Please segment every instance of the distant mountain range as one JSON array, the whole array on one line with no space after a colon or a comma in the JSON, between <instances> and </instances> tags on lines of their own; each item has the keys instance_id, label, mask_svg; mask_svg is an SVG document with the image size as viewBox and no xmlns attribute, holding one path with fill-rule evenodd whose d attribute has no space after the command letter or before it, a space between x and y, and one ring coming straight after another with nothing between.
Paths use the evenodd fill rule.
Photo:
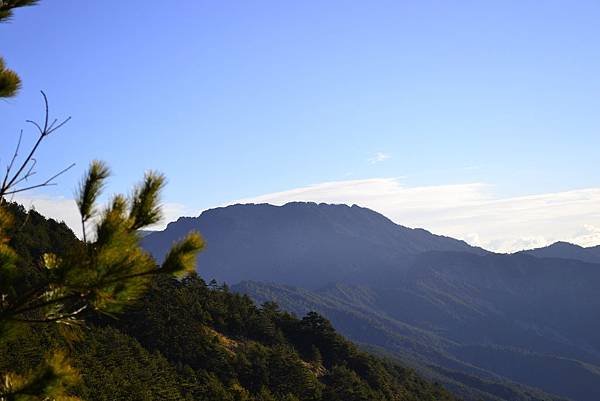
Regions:
<instances>
[{"instance_id":1,"label":"distant mountain range","mask_svg":"<svg viewBox=\"0 0 600 401\"><path fill-rule=\"evenodd\" d=\"M170 244L193 228L200 231L207 239L207 249L199 258L198 271L204 278L225 281L260 302L274 300L284 308L301 315L313 309L328 317L342 333L372 350L400 358L469 400L546 400L564 398L580 401L600 400L600 267L594 258L597 248L583 248L563 243L510 255L498 255L453 239L398 225L376 212L356 206L292 203L279 207L268 205L236 205L207 211L197 218L181 218L161 232L152 233L144 238L144 246L160 260Z\"/></svg>"},{"instance_id":2,"label":"distant mountain range","mask_svg":"<svg viewBox=\"0 0 600 401\"><path fill-rule=\"evenodd\" d=\"M546 257L578 260L591 263L600 263L600 245L592 247L583 247L566 242L557 242L546 247L523 251L520 253L524 253L539 257Z\"/></svg>"}]
</instances>

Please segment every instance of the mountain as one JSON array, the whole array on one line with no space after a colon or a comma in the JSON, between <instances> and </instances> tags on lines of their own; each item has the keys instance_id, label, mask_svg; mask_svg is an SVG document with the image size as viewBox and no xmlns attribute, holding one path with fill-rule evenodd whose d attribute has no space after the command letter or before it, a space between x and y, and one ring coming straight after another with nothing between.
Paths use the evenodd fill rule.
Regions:
<instances>
[{"instance_id":1,"label":"mountain","mask_svg":"<svg viewBox=\"0 0 600 401\"><path fill-rule=\"evenodd\" d=\"M315 313L310 313L300 319L280 310L275 304L256 306L249 297L232 292L225 286L208 285L195 274L180 280L163 276L155 278L143 299L118 316L86 314L85 330L79 331L65 325L35 323L21 327L15 336L0 336L0 375L8 383L21 383L18 375L28 371L55 381L54 371L35 369L49 349L63 349L71 364L79 373L79 379L69 382L73 395L89 401L192 401L384 401L393 400L420 401L425 400L458 401L439 385L426 381L413 370L395 362L367 354L337 333L328 320ZM37 269L35 262L46 252L57 252L81 244L66 225L45 218L34 211L27 212L21 207L12 204L5 207L11 212L15 225L11 233L11 245L17 246L26 268ZM11 393L3 393L2 399L15 399ZM20 394L16 399L41 399ZM26 388L36 394L37 389L28 384Z\"/></svg>"},{"instance_id":2,"label":"mountain","mask_svg":"<svg viewBox=\"0 0 600 401\"><path fill-rule=\"evenodd\" d=\"M470 246L462 241L432 234L426 230L409 228L398 225L382 215L371 210L357 206L335 205L296 202L280 206L264 204L236 205L208 210L195 218L186 217L169 224L164 231L148 234L142 243L159 261L163 258L170 244L192 230L200 231L207 241L207 249L198 258L198 270L204 278L233 283L245 280L270 281L316 288L327 282L343 281L360 283L365 281L386 280L389 273L399 270L414 256L427 251L463 251L484 254L484 250Z\"/></svg>"},{"instance_id":3,"label":"mountain","mask_svg":"<svg viewBox=\"0 0 600 401\"><path fill-rule=\"evenodd\" d=\"M435 378L466 398L498 396L504 400L549 399L528 387L535 387L549 393L576 400L592 401L600 398L600 297L597 293L600 283L600 272L595 265L557 259L540 259L528 256L487 255L483 256L461 253L433 252L420 255L401 276L390 278L388 285L358 286L345 284L327 285L316 291L267 283L243 282L233 288L247 294L259 302L274 301L286 309L301 314L313 309L328 317L339 330L354 341L382 349L405 360L413 361L425 373L433 371ZM532 399L522 394L536 394Z\"/></svg>"},{"instance_id":4,"label":"mountain","mask_svg":"<svg viewBox=\"0 0 600 401\"><path fill-rule=\"evenodd\" d=\"M566 242L557 242L548 246L519 252L539 257L546 257L568 259L573 259L591 263L600 263L600 245L592 247L584 247Z\"/></svg>"},{"instance_id":5,"label":"mountain","mask_svg":"<svg viewBox=\"0 0 600 401\"><path fill-rule=\"evenodd\" d=\"M150 234L156 231L152 230L139 230L137 231L138 235L142 238L145 237Z\"/></svg>"},{"instance_id":6,"label":"mountain","mask_svg":"<svg viewBox=\"0 0 600 401\"><path fill-rule=\"evenodd\" d=\"M151 234L145 238L144 246L160 259L168 245L190 229L198 229L206 238L209 247L199 259L198 272L206 279L226 280L237 291L246 293L259 302L274 300L300 316L314 309L331 320L339 331L364 347L400 358L469 400L483 399L513 401L567 398L578 401L594 401L600 398L600 272L597 265L574 259L537 257L526 253L507 255L494 254L451 238L434 235L424 230L403 227L372 211L357 206L293 203L280 207L265 205L237 205L207 211L197 218L183 218L169 225L165 231Z\"/></svg>"}]
</instances>

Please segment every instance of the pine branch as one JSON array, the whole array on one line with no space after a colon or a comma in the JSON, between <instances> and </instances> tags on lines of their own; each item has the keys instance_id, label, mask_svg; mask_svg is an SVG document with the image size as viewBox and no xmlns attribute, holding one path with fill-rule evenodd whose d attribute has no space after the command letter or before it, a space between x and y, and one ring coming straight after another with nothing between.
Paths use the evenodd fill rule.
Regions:
<instances>
[{"instance_id":1,"label":"pine branch","mask_svg":"<svg viewBox=\"0 0 600 401\"><path fill-rule=\"evenodd\" d=\"M37 173L34 171L37 161L34 157L44 139L70 121L70 117L57 124L56 118L49 126L49 106L47 97L45 93L41 91L44 103L44 120L43 125L31 120L26 120L37 128L39 135L37 139L27 155L13 174L11 174L21 146L22 140L22 131L20 132L19 139L11 160L7 166L6 171L0 191L0 201L6 196L42 187L57 185L53 181L60 176L72 168L73 164L55 174L41 183L32 185L22 188L15 187L22 182L27 180Z\"/></svg>"}]
</instances>

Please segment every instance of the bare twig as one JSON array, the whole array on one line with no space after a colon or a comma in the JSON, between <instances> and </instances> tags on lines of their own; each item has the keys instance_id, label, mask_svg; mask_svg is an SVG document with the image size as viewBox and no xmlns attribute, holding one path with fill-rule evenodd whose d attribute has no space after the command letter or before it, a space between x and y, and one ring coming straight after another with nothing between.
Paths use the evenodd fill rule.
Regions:
<instances>
[{"instance_id":1,"label":"bare twig","mask_svg":"<svg viewBox=\"0 0 600 401\"><path fill-rule=\"evenodd\" d=\"M65 314L50 318L40 319L16 318L11 318L11 320L20 322L29 323L48 323L55 322L63 320L70 319L82 314L87 308L86 304L75 311L71 313Z\"/></svg>"},{"instance_id":2,"label":"bare twig","mask_svg":"<svg viewBox=\"0 0 600 401\"><path fill-rule=\"evenodd\" d=\"M73 163L67 167L45 181L39 184L34 185L18 189L10 190L4 193L3 196L10 195L18 193L41 187L52 186L57 185L57 183L51 182L55 179L69 170L75 166L75 163Z\"/></svg>"},{"instance_id":3,"label":"bare twig","mask_svg":"<svg viewBox=\"0 0 600 401\"><path fill-rule=\"evenodd\" d=\"M22 139L23 134L23 130L21 130L19 135L19 139L12 158L11 161L7 167L5 176L3 182L2 187L4 187L5 186L15 161L18 156L18 154L20 147Z\"/></svg>"},{"instance_id":4,"label":"bare twig","mask_svg":"<svg viewBox=\"0 0 600 401\"><path fill-rule=\"evenodd\" d=\"M22 130L19 136L19 140L12 158L6 169L6 173L0 188L0 202L6 196L30 190L37 188L55 185L54 180L74 166L74 163L46 180L40 183L21 188L15 188L21 183L27 180L36 174L35 168L37 161L34 156L40 145L46 137L62 127L71 120L71 116L59 122L56 118L49 124L49 105L47 97L45 93L41 91L44 103L44 117L43 125L31 120L26 120L38 129L39 136L27 155L14 174L11 174L18 156L22 140Z\"/></svg>"},{"instance_id":5,"label":"bare twig","mask_svg":"<svg viewBox=\"0 0 600 401\"><path fill-rule=\"evenodd\" d=\"M63 302L68 300L81 299L85 295L77 293L72 293L67 295L57 298L52 299L39 303L16 309L12 311L8 311L12 315L17 315L22 314L27 312L45 307L51 305L59 303L63 303Z\"/></svg>"}]
</instances>

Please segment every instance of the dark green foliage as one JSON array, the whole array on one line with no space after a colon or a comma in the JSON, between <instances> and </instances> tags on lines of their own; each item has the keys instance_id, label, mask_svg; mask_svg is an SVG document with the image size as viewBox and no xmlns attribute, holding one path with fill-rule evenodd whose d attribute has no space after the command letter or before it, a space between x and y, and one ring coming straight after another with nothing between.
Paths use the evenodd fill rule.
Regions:
<instances>
[{"instance_id":1,"label":"dark green foliage","mask_svg":"<svg viewBox=\"0 0 600 401\"><path fill-rule=\"evenodd\" d=\"M135 187L132 198L130 214L133 218L133 228L137 230L145 226L151 225L162 218L162 213L159 204L159 195L165 184L166 180L164 175L150 172L145 175L143 182L139 185Z\"/></svg>"},{"instance_id":2,"label":"dark green foliage","mask_svg":"<svg viewBox=\"0 0 600 401\"><path fill-rule=\"evenodd\" d=\"M51 244L25 237L15 244L23 253L22 268L17 268L18 260L13 249L3 244L0 250L0 271L2 298L0 305L0 324L14 326L21 324L55 322L70 325L81 324L79 318L82 313L91 310L107 313L116 313L139 298L148 286L152 276L159 274L183 275L194 269L195 255L203 246L203 240L197 233L190 234L171 249L168 258L163 265L158 267L150 255L139 247L138 229L157 222L160 215L159 193L165 178L153 173L147 174L144 180L136 189L130 200L118 194L104 211L97 213L95 202L110 172L103 163L95 161L91 165L81 184L77 203L80 210L85 240L81 243L68 240L56 246L61 252L41 252ZM27 221L17 226L10 222L10 214L4 207L7 203L0 197L2 238L10 240L11 230L15 235L27 225ZM99 217L92 225L96 235L92 241L86 241L86 223L93 217ZM40 220L33 213L31 218ZM35 230L34 224L27 230Z\"/></svg>"},{"instance_id":3,"label":"dark green foliage","mask_svg":"<svg viewBox=\"0 0 600 401\"><path fill-rule=\"evenodd\" d=\"M84 222L90 219L96 212L94 209L97 199L101 192L110 173L108 166L104 163L100 161L93 161L80 184L79 191L79 196L77 200L77 205L80 211L81 217Z\"/></svg>"},{"instance_id":4,"label":"dark green foliage","mask_svg":"<svg viewBox=\"0 0 600 401\"><path fill-rule=\"evenodd\" d=\"M96 328L86 336L84 341L77 344L74 363L75 367L82 372L82 384L76 390L83 400L102 400L107 401L118 400L139 401L151 399L156 399L177 401L187 399L181 391L185 386L185 382L178 374L175 368L158 352L150 353L145 349L134 339L112 328Z\"/></svg>"},{"instance_id":5,"label":"dark green foliage","mask_svg":"<svg viewBox=\"0 0 600 401\"><path fill-rule=\"evenodd\" d=\"M302 400L317 400L321 399L321 389L323 385L318 381L315 373L307 367L305 363L294 349L288 346L277 346L272 349L268 358L269 373L268 382L271 386L271 391L276 395L281 396L285 396L289 394L295 395Z\"/></svg>"},{"instance_id":6,"label":"dark green foliage","mask_svg":"<svg viewBox=\"0 0 600 401\"><path fill-rule=\"evenodd\" d=\"M14 203L5 203L3 207L12 220L12 224L5 226L5 234L10 239L8 244L18 256L15 262L17 267L10 278L4 275L0 287L5 292L21 292L29 288L42 284L44 267L42 265L42 258L44 254L56 251L57 253L62 254L80 249L82 245L65 223L46 218L34 210L26 211L21 205Z\"/></svg>"},{"instance_id":7,"label":"dark green foliage","mask_svg":"<svg viewBox=\"0 0 600 401\"><path fill-rule=\"evenodd\" d=\"M4 61L0 56L0 98L12 97L17 93L21 86L21 81L18 75L13 71L7 68Z\"/></svg>"},{"instance_id":8,"label":"dark green foliage","mask_svg":"<svg viewBox=\"0 0 600 401\"><path fill-rule=\"evenodd\" d=\"M59 254L63 254L72 249L81 246L80 242L65 223L46 218L34 210L26 211L23 206L15 203L7 203L2 207L5 207L12 220L12 224L6 228L6 234L10 239L9 244L16 252L19 256L20 260L19 264L26 266L33 266L40 262L43 255L50 252Z\"/></svg>"},{"instance_id":9,"label":"dark green foliage","mask_svg":"<svg viewBox=\"0 0 600 401\"><path fill-rule=\"evenodd\" d=\"M20 7L31 6L36 4L39 0L3 0L0 4L0 22L5 22L10 20L13 14L13 10Z\"/></svg>"},{"instance_id":10,"label":"dark green foliage","mask_svg":"<svg viewBox=\"0 0 600 401\"><path fill-rule=\"evenodd\" d=\"M325 395L325 399L332 401L366 401L381 400L382 398L375 393L369 386L364 383L356 373L344 366L335 366L326 377L326 381L328 385Z\"/></svg>"},{"instance_id":11,"label":"dark green foliage","mask_svg":"<svg viewBox=\"0 0 600 401\"><path fill-rule=\"evenodd\" d=\"M272 303L258 308L245 296L232 293L225 287L207 286L198 276L191 276L180 281L158 277L143 302L144 308L129 311L118 321L99 319L95 324L113 326L135 338L150 352L159 352L193 382L194 399L210 394L220 394L218 399L279 400L329 400L330 393L343 389L349 394L366 394L369 400L411 399L410 393L430 396L440 400L453 399L441 389L421 380L411 371L367 355L336 333L327 320L312 312L301 320L281 311Z\"/></svg>"}]
</instances>

